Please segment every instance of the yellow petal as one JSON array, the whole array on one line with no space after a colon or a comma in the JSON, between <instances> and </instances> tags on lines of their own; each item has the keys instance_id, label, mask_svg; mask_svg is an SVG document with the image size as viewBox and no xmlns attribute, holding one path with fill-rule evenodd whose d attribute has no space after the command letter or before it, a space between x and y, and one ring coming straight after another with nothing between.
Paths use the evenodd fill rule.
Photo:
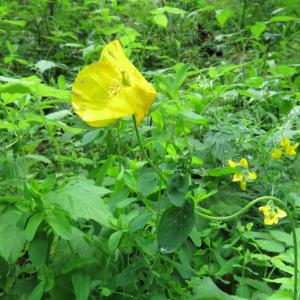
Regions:
<instances>
[{"instance_id":1,"label":"yellow petal","mask_svg":"<svg viewBox=\"0 0 300 300\"><path fill-rule=\"evenodd\" d=\"M286 137L281 140L281 145L284 147L290 146L290 142L291 143L289 138Z\"/></svg>"},{"instance_id":2,"label":"yellow petal","mask_svg":"<svg viewBox=\"0 0 300 300\"><path fill-rule=\"evenodd\" d=\"M287 216L286 212L278 208L277 207L277 211L276 214L277 218L283 218Z\"/></svg>"},{"instance_id":3,"label":"yellow petal","mask_svg":"<svg viewBox=\"0 0 300 300\"><path fill-rule=\"evenodd\" d=\"M286 155L290 156L294 156L296 155L296 151L297 147L289 145L290 146L286 146L285 149L285 151Z\"/></svg>"},{"instance_id":4,"label":"yellow petal","mask_svg":"<svg viewBox=\"0 0 300 300\"><path fill-rule=\"evenodd\" d=\"M239 165L235 162L231 160L228 160L227 162L230 167L235 168Z\"/></svg>"},{"instance_id":5,"label":"yellow petal","mask_svg":"<svg viewBox=\"0 0 300 300\"><path fill-rule=\"evenodd\" d=\"M276 149L271 153L273 154L271 154L274 159L279 159L282 155L282 150L278 148Z\"/></svg>"},{"instance_id":6,"label":"yellow petal","mask_svg":"<svg viewBox=\"0 0 300 300\"><path fill-rule=\"evenodd\" d=\"M244 178L240 181L240 187L242 190L246 190L247 186L246 181Z\"/></svg>"},{"instance_id":7,"label":"yellow petal","mask_svg":"<svg viewBox=\"0 0 300 300\"><path fill-rule=\"evenodd\" d=\"M246 168L250 167L248 165L248 161L245 159L241 159L239 163L239 166L243 166L242 167Z\"/></svg>"},{"instance_id":8,"label":"yellow petal","mask_svg":"<svg viewBox=\"0 0 300 300\"><path fill-rule=\"evenodd\" d=\"M136 117L138 126L148 112L157 93L154 89L131 63L126 56L119 42L115 41L104 47L99 62L89 65L79 72L72 87L72 102L75 112L88 124L95 127L103 127L114 122L120 118L134 114Z\"/></svg>"},{"instance_id":9,"label":"yellow petal","mask_svg":"<svg viewBox=\"0 0 300 300\"><path fill-rule=\"evenodd\" d=\"M251 172L249 171L247 175L248 175L248 179L251 180L256 180L257 179L257 175L256 172Z\"/></svg>"},{"instance_id":10,"label":"yellow petal","mask_svg":"<svg viewBox=\"0 0 300 300\"><path fill-rule=\"evenodd\" d=\"M233 178L232 176L232 181L235 182L239 182L243 180L243 174L241 173L234 173Z\"/></svg>"}]
</instances>

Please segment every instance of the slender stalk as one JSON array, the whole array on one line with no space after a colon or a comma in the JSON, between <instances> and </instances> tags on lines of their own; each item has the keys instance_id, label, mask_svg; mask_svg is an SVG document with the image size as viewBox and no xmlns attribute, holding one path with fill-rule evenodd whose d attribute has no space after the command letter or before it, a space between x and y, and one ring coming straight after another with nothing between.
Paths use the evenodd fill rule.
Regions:
<instances>
[{"instance_id":1,"label":"slender stalk","mask_svg":"<svg viewBox=\"0 0 300 300\"><path fill-rule=\"evenodd\" d=\"M166 178L158 168L153 162L149 156L146 150L145 149L138 131L136 119L134 115L132 115L134 126L135 133L139 144L140 148L149 164L153 169L159 176L165 184L167 181L167 179Z\"/></svg>"},{"instance_id":2,"label":"slender stalk","mask_svg":"<svg viewBox=\"0 0 300 300\"><path fill-rule=\"evenodd\" d=\"M297 236L295 228L295 222L290 210L289 209L285 203L281 200L275 197L271 196L264 196L253 200L250 202L243 208L239 211L231 215L222 217L212 216L207 215L202 213L196 210L196 214L205 219L213 221L219 221L224 222L229 221L241 215L250 209L251 207L260 202L270 201L270 200L275 202L275 203L286 211L290 224L292 232L293 241L294 247L294 295L292 299L297 300L298 288L298 251Z\"/></svg>"}]
</instances>

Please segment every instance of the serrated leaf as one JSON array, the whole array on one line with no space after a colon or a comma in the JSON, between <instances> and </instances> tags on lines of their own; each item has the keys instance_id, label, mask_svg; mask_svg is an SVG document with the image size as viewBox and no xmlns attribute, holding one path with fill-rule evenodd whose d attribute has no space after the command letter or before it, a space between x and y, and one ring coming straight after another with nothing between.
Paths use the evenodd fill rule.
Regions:
<instances>
[{"instance_id":1,"label":"serrated leaf","mask_svg":"<svg viewBox=\"0 0 300 300\"><path fill-rule=\"evenodd\" d=\"M71 226L67 220L61 213L56 212L48 216L48 222L50 226L51 226L55 233L61 237L66 240L70 240L72 237L72 233Z\"/></svg>"},{"instance_id":2,"label":"serrated leaf","mask_svg":"<svg viewBox=\"0 0 300 300\"><path fill-rule=\"evenodd\" d=\"M55 191L48 193L44 196L44 200L52 203L56 205L69 213L72 219L77 220L81 218L89 220L91 219L103 225L109 225L112 215L107 206L101 197L111 192L108 189L101 187L96 186L93 181L83 178L79 178Z\"/></svg>"},{"instance_id":3,"label":"serrated leaf","mask_svg":"<svg viewBox=\"0 0 300 300\"><path fill-rule=\"evenodd\" d=\"M25 235L24 231L20 228L18 224L22 216L18 211L11 209L1 213L0 216L0 254L4 259L8 261L15 262L20 256L24 246L25 240Z\"/></svg>"}]
</instances>

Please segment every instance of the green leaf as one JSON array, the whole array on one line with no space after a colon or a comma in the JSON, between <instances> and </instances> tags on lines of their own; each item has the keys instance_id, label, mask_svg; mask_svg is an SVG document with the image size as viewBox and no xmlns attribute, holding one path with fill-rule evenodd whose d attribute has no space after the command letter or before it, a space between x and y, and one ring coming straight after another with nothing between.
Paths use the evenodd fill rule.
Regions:
<instances>
[{"instance_id":1,"label":"green leaf","mask_svg":"<svg viewBox=\"0 0 300 300\"><path fill-rule=\"evenodd\" d=\"M156 15L153 18L153 20L156 24L165 28L167 28L168 23L168 19L165 14L161 13Z\"/></svg>"},{"instance_id":2,"label":"green leaf","mask_svg":"<svg viewBox=\"0 0 300 300\"><path fill-rule=\"evenodd\" d=\"M67 116L68 116L72 115L70 111L71 110L59 110L61 111L57 111L46 115L45 118L48 120L59 120L63 119Z\"/></svg>"},{"instance_id":3,"label":"green leaf","mask_svg":"<svg viewBox=\"0 0 300 300\"><path fill-rule=\"evenodd\" d=\"M276 16L272 17L269 21L270 22L286 22L298 20L296 17L288 16Z\"/></svg>"},{"instance_id":4,"label":"green leaf","mask_svg":"<svg viewBox=\"0 0 300 300\"><path fill-rule=\"evenodd\" d=\"M115 231L117 232L112 233L108 240L108 249L113 253L117 248L120 242L121 238L123 234L123 231L121 230L119 231Z\"/></svg>"},{"instance_id":5,"label":"green leaf","mask_svg":"<svg viewBox=\"0 0 300 300\"><path fill-rule=\"evenodd\" d=\"M297 72L297 69L289 66L281 65L277 65L271 69L270 70L271 73L274 74L291 75Z\"/></svg>"},{"instance_id":6,"label":"green leaf","mask_svg":"<svg viewBox=\"0 0 300 300\"><path fill-rule=\"evenodd\" d=\"M2 84L0 87L0 91L1 93L18 94L31 94L31 89L26 85L19 82L15 82L17 83L12 83Z\"/></svg>"},{"instance_id":7,"label":"green leaf","mask_svg":"<svg viewBox=\"0 0 300 300\"><path fill-rule=\"evenodd\" d=\"M56 205L62 209L68 212L73 220L77 220L81 218L88 220L92 219L99 223L103 225L108 225L112 219L112 215L108 207L101 197L111 192L108 189L101 187L96 186L93 181L85 178L78 178L69 183L55 191L53 191L44 195L43 199Z\"/></svg>"},{"instance_id":8,"label":"green leaf","mask_svg":"<svg viewBox=\"0 0 300 300\"><path fill-rule=\"evenodd\" d=\"M55 212L55 214L49 215L48 220L49 225L51 226L55 233L64 239L69 240L72 238L72 233L71 226L65 217L61 213Z\"/></svg>"},{"instance_id":9,"label":"green leaf","mask_svg":"<svg viewBox=\"0 0 300 300\"><path fill-rule=\"evenodd\" d=\"M48 238L46 233L44 232L39 232L30 243L29 242L28 249L29 257L34 266L38 269L40 269L46 262L46 261L48 254Z\"/></svg>"},{"instance_id":10,"label":"green leaf","mask_svg":"<svg viewBox=\"0 0 300 300\"><path fill-rule=\"evenodd\" d=\"M259 38L262 33L266 30L266 24L263 22L256 22L255 25L251 26L251 28L250 29L252 34L257 38Z\"/></svg>"},{"instance_id":11,"label":"green leaf","mask_svg":"<svg viewBox=\"0 0 300 300\"><path fill-rule=\"evenodd\" d=\"M216 18L220 26L223 27L229 18L233 13L233 11L231 9L227 8L225 9L217 10L216 13Z\"/></svg>"},{"instance_id":12,"label":"green leaf","mask_svg":"<svg viewBox=\"0 0 300 300\"><path fill-rule=\"evenodd\" d=\"M224 175L235 174L233 173L238 173L241 171L235 168L229 167L219 167L221 168L216 168L208 171L208 176L219 177Z\"/></svg>"},{"instance_id":13,"label":"green leaf","mask_svg":"<svg viewBox=\"0 0 300 300\"><path fill-rule=\"evenodd\" d=\"M81 146L84 146L89 144L95 140L99 135L99 134L101 131L101 129L93 129L95 130L91 130L84 134L84 135L82 139Z\"/></svg>"},{"instance_id":14,"label":"green leaf","mask_svg":"<svg viewBox=\"0 0 300 300\"><path fill-rule=\"evenodd\" d=\"M169 200L176 206L181 206L184 204L185 200L185 196L188 190L188 186L186 182L185 177L178 172L177 172L169 178L166 190Z\"/></svg>"},{"instance_id":15,"label":"green leaf","mask_svg":"<svg viewBox=\"0 0 300 300\"><path fill-rule=\"evenodd\" d=\"M73 274L72 275L72 283L76 298L76 300L87 300L90 292L91 284L91 279L88 275L83 273L84 272L77 272Z\"/></svg>"},{"instance_id":16,"label":"green leaf","mask_svg":"<svg viewBox=\"0 0 300 300\"><path fill-rule=\"evenodd\" d=\"M186 201L182 207L172 207L166 210L163 214L161 218L157 234L158 244L161 252L165 253L169 253L174 251L179 248L189 235L194 225L195 219L194 209L194 205L192 201Z\"/></svg>"},{"instance_id":17,"label":"green leaf","mask_svg":"<svg viewBox=\"0 0 300 300\"><path fill-rule=\"evenodd\" d=\"M157 174L150 169L148 168L144 168L139 171L138 176L137 183L137 187L138 191L142 194L142 196L146 197L152 193L156 186L157 188L158 184L158 178Z\"/></svg>"},{"instance_id":18,"label":"green leaf","mask_svg":"<svg viewBox=\"0 0 300 300\"><path fill-rule=\"evenodd\" d=\"M39 300L41 299L44 292L45 284L44 280L43 282L42 280L33 290L29 297L28 296L28 300Z\"/></svg>"},{"instance_id":19,"label":"green leaf","mask_svg":"<svg viewBox=\"0 0 300 300\"><path fill-rule=\"evenodd\" d=\"M6 20L2 19L1 21L0 19L0 22L12 25L21 26L19 27L24 27L26 25L26 21L22 20Z\"/></svg>"},{"instance_id":20,"label":"green leaf","mask_svg":"<svg viewBox=\"0 0 300 300\"><path fill-rule=\"evenodd\" d=\"M28 159L29 159L37 161L43 162L47 164L53 163L50 161L52 160L50 160L46 157L41 155L35 154L28 154L24 156Z\"/></svg>"},{"instance_id":21,"label":"green leaf","mask_svg":"<svg viewBox=\"0 0 300 300\"><path fill-rule=\"evenodd\" d=\"M21 256L25 241L25 236L24 231L20 228L19 224L18 224L22 216L18 211L11 209L0 213L0 254L5 260L9 261L14 262Z\"/></svg>"},{"instance_id":22,"label":"green leaf","mask_svg":"<svg viewBox=\"0 0 300 300\"><path fill-rule=\"evenodd\" d=\"M269 240L264 240L256 239L255 241L258 246L264 250L270 252L280 253L284 252L285 248L283 244L277 241Z\"/></svg>"},{"instance_id":23,"label":"green leaf","mask_svg":"<svg viewBox=\"0 0 300 300\"><path fill-rule=\"evenodd\" d=\"M25 235L27 240L30 241L32 240L39 226L43 219L43 213L37 213L30 217L30 218L25 229Z\"/></svg>"},{"instance_id":24,"label":"green leaf","mask_svg":"<svg viewBox=\"0 0 300 300\"><path fill-rule=\"evenodd\" d=\"M143 228L150 219L151 219L152 215L151 213L147 214L144 214L140 215L133 220L130 224L129 226L129 230L132 234L133 233L138 230Z\"/></svg>"},{"instance_id":25,"label":"green leaf","mask_svg":"<svg viewBox=\"0 0 300 300\"><path fill-rule=\"evenodd\" d=\"M195 124L205 124L209 121L208 120L207 118L200 115L192 111L184 110L179 113L181 114L187 119L191 122Z\"/></svg>"}]
</instances>

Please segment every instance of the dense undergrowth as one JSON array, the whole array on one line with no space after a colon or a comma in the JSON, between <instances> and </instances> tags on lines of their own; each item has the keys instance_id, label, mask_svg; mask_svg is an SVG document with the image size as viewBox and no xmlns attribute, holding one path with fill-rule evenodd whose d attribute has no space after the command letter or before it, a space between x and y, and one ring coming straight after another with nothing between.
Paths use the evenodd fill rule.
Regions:
<instances>
[{"instance_id":1,"label":"dense undergrowth","mask_svg":"<svg viewBox=\"0 0 300 300\"><path fill-rule=\"evenodd\" d=\"M228 222L207 220L198 215L226 216L237 212L254 199L263 196L272 196L282 199L292 212L299 237L300 177L300 160L297 151L300 134L300 76L299 67L300 39L300 8L297 0L228 0L224 1L204 0L152 1L148 0L108 1L43 0L19 1L2 1L0 8L0 83L0 300L75 299L151 299L236 300L240 299L273 300L293 299L294 277L294 247L289 219L271 202L260 203ZM104 128L91 128L73 113L70 97L71 87L76 75L84 66L98 60L104 45L115 39L120 40L129 58L152 84L158 93L150 112L138 129L146 152L141 151L131 116ZM161 179L147 160L148 155L167 180Z\"/></svg>"}]
</instances>

